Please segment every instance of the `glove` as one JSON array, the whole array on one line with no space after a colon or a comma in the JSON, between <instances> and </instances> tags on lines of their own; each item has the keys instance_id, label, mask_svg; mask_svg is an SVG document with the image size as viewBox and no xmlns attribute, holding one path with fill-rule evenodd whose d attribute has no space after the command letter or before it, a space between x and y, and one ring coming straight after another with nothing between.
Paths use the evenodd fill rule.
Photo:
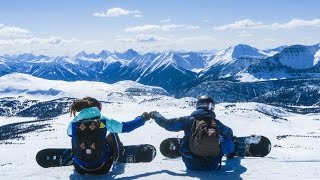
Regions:
<instances>
[{"instance_id":1,"label":"glove","mask_svg":"<svg viewBox=\"0 0 320 180\"><path fill-rule=\"evenodd\" d=\"M150 112L149 113L150 118L155 119L155 114L159 113L156 111L152 111Z\"/></svg>"},{"instance_id":2,"label":"glove","mask_svg":"<svg viewBox=\"0 0 320 180\"><path fill-rule=\"evenodd\" d=\"M151 120L150 119L150 114L148 112L144 112L141 116L143 117L145 121Z\"/></svg>"}]
</instances>

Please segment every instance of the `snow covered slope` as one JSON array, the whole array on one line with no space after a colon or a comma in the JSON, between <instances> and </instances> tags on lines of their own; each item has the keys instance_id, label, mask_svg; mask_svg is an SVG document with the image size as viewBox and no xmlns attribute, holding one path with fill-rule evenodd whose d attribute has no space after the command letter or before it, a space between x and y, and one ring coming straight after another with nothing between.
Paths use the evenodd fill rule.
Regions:
<instances>
[{"instance_id":1,"label":"snow covered slope","mask_svg":"<svg viewBox=\"0 0 320 180\"><path fill-rule=\"evenodd\" d=\"M276 48L277 53L270 53L256 49L247 45L236 45L217 53L215 57L204 70L199 73L199 77L202 82L210 80L216 80L225 79L234 81L249 82L284 79L305 78L320 78L319 71L319 53L320 49L319 44L311 46L297 45L287 46Z\"/></svg>"},{"instance_id":2,"label":"snow covered slope","mask_svg":"<svg viewBox=\"0 0 320 180\"><path fill-rule=\"evenodd\" d=\"M142 95L148 94L151 95L166 95L167 93L165 90L159 87L146 86L132 81L121 81L114 84L108 84L100 82L86 81L78 81L72 82L52 80L48 80L35 77L30 75L17 73L13 73L0 77L0 97L7 96L20 96L22 95L34 99L44 98L45 99L51 99L63 97L73 97L77 98L94 95L98 98L103 98L107 96L112 93L138 93Z\"/></svg>"},{"instance_id":3,"label":"snow covered slope","mask_svg":"<svg viewBox=\"0 0 320 180\"><path fill-rule=\"evenodd\" d=\"M282 45L284 46L280 46L275 48L267 49L265 49L262 51L268 54L268 56L272 56L280 52L285 48L289 46L286 45Z\"/></svg>"},{"instance_id":4,"label":"snow covered slope","mask_svg":"<svg viewBox=\"0 0 320 180\"><path fill-rule=\"evenodd\" d=\"M310 68L317 64L318 63L317 54L316 54L320 49L320 44L316 44L318 45L310 46L306 46L298 45L292 46L289 48L284 48L279 55L279 61L284 65L297 69L305 69Z\"/></svg>"},{"instance_id":5,"label":"snow covered slope","mask_svg":"<svg viewBox=\"0 0 320 180\"><path fill-rule=\"evenodd\" d=\"M249 80L249 78L243 78L250 76L252 81L278 80L280 79L309 78L320 78L320 72L319 55L320 47L318 43L317 45L309 46L295 45L284 48L281 52L271 57L266 58L261 60L257 63L253 64L246 69L243 73L238 75L240 80Z\"/></svg>"},{"instance_id":6,"label":"snow covered slope","mask_svg":"<svg viewBox=\"0 0 320 180\"><path fill-rule=\"evenodd\" d=\"M150 163L126 164L120 164L107 175L99 176L81 176L74 172L73 167L50 168L46 169L42 168L36 164L35 155L41 149L51 147L70 147L70 139L66 134L67 125L71 119L68 113L53 119L41 121L33 118L9 117L0 117L0 130L2 134L10 133L6 137L0 136L0 179L30 179L34 180L41 179L148 179L154 180L171 179L286 179L318 179L320 175L320 160L318 156L320 149L320 123L319 114L312 114L303 115L291 113L285 109L256 103L247 103L227 104L223 103L216 106L216 112L218 119L233 129L235 135L242 136L253 134L261 134L266 136L272 141L272 151L266 158L236 158L229 160L223 159L221 171L205 172L187 171L181 158L171 160L163 157L159 151L159 145L162 140L168 137L182 137L184 132L169 132L157 126L155 122L151 120L142 127L128 134L119 134L124 144L150 143L157 147L158 153L155 159ZM103 103L103 115L123 121L128 121L139 115L144 111L157 110L168 118L188 115L194 110L193 103L196 99L188 98L180 100L165 96L147 97L133 96L133 99L128 98L118 102L110 103Z\"/></svg>"},{"instance_id":7,"label":"snow covered slope","mask_svg":"<svg viewBox=\"0 0 320 180\"><path fill-rule=\"evenodd\" d=\"M248 45L242 44L237 44L239 45L232 46L228 48L217 53L215 57L210 62L207 67L202 70L199 74L200 78L204 80L212 80L228 78L231 77L233 80L237 74L244 71L251 65L257 62L262 58L266 57L268 55L262 51Z\"/></svg>"},{"instance_id":8,"label":"snow covered slope","mask_svg":"<svg viewBox=\"0 0 320 180\"><path fill-rule=\"evenodd\" d=\"M267 55L266 53L248 45L244 44L238 44L228 48L217 53L214 59L210 62L209 67L215 64L227 64L236 61L237 58L244 57L266 57Z\"/></svg>"},{"instance_id":9,"label":"snow covered slope","mask_svg":"<svg viewBox=\"0 0 320 180\"><path fill-rule=\"evenodd\" d=\"M196 85L190 88L184 92L184 96L191 97L197 97L201 94L206 94L212 96L218 102L257 102L276 105L283 106L293 105L298 106L304 105L305 106L310 106L316 104L320 104L320 79L316 78L305 79L289 79L268 81L256 82L237 82L218 80L220 81L207 81Z\"/></svg>"}]
</instances>

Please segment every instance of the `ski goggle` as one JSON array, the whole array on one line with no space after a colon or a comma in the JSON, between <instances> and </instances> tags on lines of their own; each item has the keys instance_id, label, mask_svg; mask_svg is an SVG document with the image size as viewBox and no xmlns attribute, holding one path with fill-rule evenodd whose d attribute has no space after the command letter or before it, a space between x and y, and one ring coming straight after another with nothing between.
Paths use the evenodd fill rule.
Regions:
<instances>
[{"instance_id":1,"label":"ski goggle","mask_svg":"<svg viewBox=\"0 0 320 180\"><path fill-rule=\"evenodd\" d=\"M211 103L198 103L197 105L196 103L196 108L199 109L205 109L213 111L215 108L215 104Z\"/></svg>"}]
</instances>

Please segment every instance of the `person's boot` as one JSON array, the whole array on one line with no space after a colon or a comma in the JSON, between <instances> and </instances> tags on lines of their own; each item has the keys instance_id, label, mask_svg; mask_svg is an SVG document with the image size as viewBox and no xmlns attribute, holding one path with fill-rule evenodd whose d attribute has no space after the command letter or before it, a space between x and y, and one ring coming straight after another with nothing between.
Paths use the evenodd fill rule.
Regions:
<instances>
[{"instance_id":1,"label":"person's boot","mask_svg":"<svg viewBox=\"0 0 320 180\"><path fill-rule=\"evenodd\" d=\"M236 156L236 154L238 146L237 137L235 136L233 136L232 140L234 144L234 151L232 153L228 154L225 155L227 159L231 159L235 157L233 156Z\"/></svg>"}]
</instances>

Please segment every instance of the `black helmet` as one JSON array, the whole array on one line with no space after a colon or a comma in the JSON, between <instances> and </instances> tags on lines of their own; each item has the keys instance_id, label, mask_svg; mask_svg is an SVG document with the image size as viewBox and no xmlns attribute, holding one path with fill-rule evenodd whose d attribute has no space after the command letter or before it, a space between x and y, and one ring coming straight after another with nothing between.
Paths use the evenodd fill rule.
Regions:
<instances>
[{"instance_id":1,"label":"black helmet","mask_svg":"<svg viewBox=\"0 0 320 180\"><path fill-rule=\"evenodd\" d=\"M207 96L200 96L197 101L196 105L196 109L202 109L209 110L213 111L214 109L215 103L213 99L211 97Z\"/></svg>"}]
</instances>

